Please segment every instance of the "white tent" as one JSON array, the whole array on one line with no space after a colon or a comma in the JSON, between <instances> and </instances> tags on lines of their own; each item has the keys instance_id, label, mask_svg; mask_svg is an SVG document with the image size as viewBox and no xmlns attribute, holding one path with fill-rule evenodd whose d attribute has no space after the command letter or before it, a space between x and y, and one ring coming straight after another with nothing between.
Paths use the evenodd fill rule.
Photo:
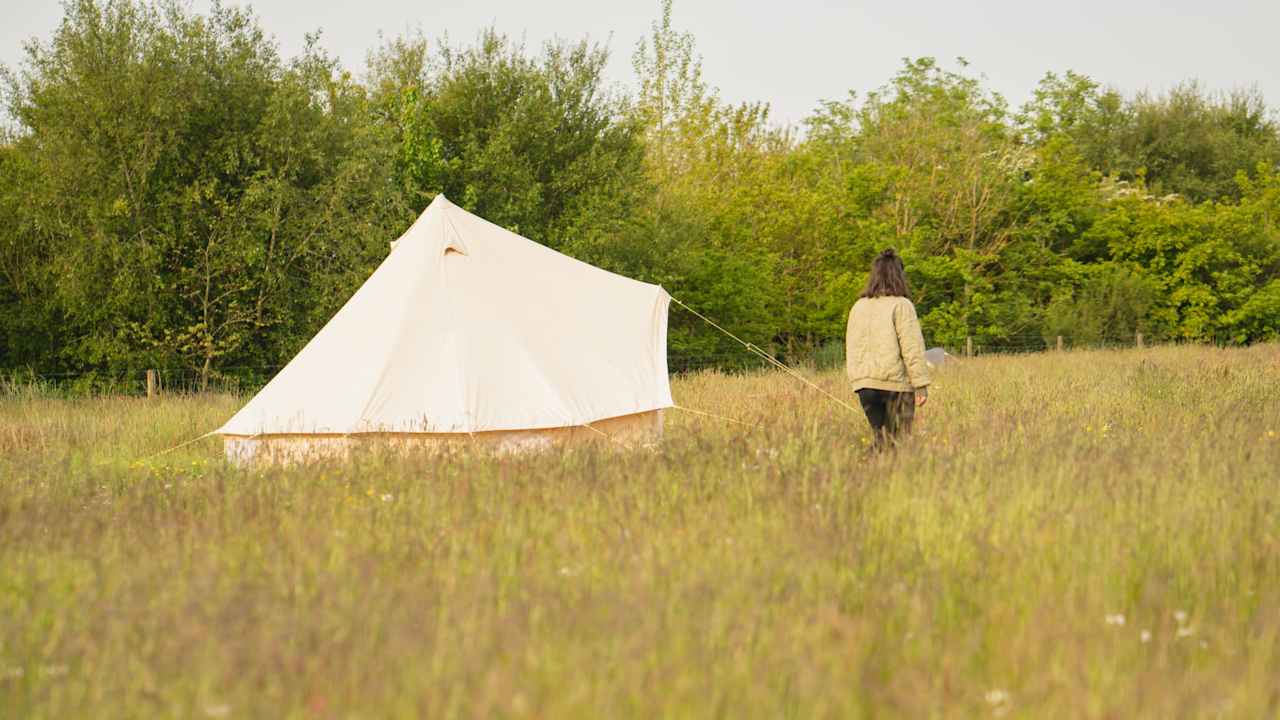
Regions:
<instances>
[{"instance_id":1,"label":"white tent","mask_svg":"<svg viewBox=\"0 0 1280 720\"><path fill-rule=\"evenodd\" d=\"M632 280L575 260L472 215L439 195L395 244L386 260L291 362L219 430L232 461L287 460L345 454L358 443L376 441L398 446L432 444L460 439L494 441L501 446L540 444L577 437L633 438L661 433L661 410L672 405L666 362L667 311L670 298L661 287Z\"/></svg>"}]
</instances>

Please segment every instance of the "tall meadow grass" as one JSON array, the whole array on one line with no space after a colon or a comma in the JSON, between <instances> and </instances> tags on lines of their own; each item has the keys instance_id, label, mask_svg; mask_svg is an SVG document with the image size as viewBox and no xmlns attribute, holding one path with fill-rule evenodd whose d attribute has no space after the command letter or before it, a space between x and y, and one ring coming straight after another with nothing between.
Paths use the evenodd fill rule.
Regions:
<instances>
[{"instance_id":1,"label":"tall meadow grass","mask_svg":"<svg viewBox=\"0 0 1280 720\"><path fill-rule=\"evenodd\" d=\"M671 410L660 447L630 450L605 443L559 451L499 457L463 448L439 456L360 455L349 462L241 471L224 464L216 438L138 463L137 459L216 428L244 399L232 396L58 399L11 388L0 402L0 718L124 717L1128 717L1275 717L1280 704L1280 346L1227 350L1189 346L961 360L941 370L912 440L894 454L869 455L865 420L779 373L687 375L672 384L679 404L745 421L747 426ZM812 377L852 401L838 371Z\"/></svg>"}]
</instances>

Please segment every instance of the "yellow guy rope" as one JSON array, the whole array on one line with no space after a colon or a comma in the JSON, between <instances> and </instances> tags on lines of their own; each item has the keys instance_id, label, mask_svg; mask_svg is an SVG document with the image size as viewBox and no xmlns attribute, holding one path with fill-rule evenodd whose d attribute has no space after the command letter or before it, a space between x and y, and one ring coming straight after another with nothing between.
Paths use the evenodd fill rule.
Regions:
<instances>
[{"instance_id":1,"label":"yellow guy rope","mask_svg":"<svg viewBox=\"0 0 1280 720\"><path fill-rule=\"evenodd\" d=\"M673 408L690 413L709 417L754 428L758 424L749 423L738 419L698 410L693 409L678 405L672 405Z\"/></svg>"},{"instance_id":2,"label":"yellow guy rope","mask_svg":"<svg viewBox=\"0 0 1280 720\"><path fill-rule=\"evenodd\" d=\"M145 460L150 460L154 457L159 457L162 455L167 455L174 451L187 446L194 442L199 442L208 437L217 435L219 430L212 430L196 438L192 438L185 442L181 442L167 450L162 450L159 452L153 452L145 457L138 457L138 459L133 461L133 465Z\"/></svg>"},{"instance_id":3,"label":"yellow guy rope","mask_svg":"<svg viewBox=\"0 0 1280 720\"><path fill-rule=\"evenodd\" d=\"M589 423L584 423L580 425L589 430L602 436L612 442L619 442L614 437L607 433L596 428Z\"/></svg>"},{"instance_id":4,"label":"yellow guy rope","mask_svg":"<svg viewBox=\"0 0 1280 720\"><path fill-rule=\"evenodd\" d=\"M850 411L860 415L861 411L806 378L791 368L753 344L743 340L696 310L672 296L671 300L745 347L749 351L764 359L772 365L802 382Z\"/></svg>"}]
</instances>

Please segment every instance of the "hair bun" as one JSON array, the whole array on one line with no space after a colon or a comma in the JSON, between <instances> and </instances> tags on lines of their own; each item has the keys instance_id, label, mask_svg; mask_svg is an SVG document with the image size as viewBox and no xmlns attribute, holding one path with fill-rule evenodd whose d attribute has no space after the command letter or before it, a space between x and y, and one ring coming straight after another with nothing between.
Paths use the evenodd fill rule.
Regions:
<instances>
[{"instance_id":1,"label":"hair bun","mask_svg":"<svg viewBox=\"0 0 1280 720\"><path fill-rule=\"evenodd\" d=\"M896 251L892 248L887 248L880 253L880 257L888 259L892 259L897 257Z\"/></svg>"}]
</instances>

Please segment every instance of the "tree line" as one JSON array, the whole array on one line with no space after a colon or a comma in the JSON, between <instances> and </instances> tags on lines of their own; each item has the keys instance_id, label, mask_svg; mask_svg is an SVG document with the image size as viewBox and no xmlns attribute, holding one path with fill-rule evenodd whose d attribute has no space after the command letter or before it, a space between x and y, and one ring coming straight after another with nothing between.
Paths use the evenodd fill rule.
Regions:
<instances>
[{"instance_id":1,"label":"tree line","mask_svg":"<svg viewBox=\"0 0 1280 720\"><path fill-rule=\"evenodd\" d=\"M1023 348L1064 336L1086 344L1141 332L1153 340L1241 343L1275 339L1280 331L1280 126L1257 91L1217 93L1189 81L1164 94L1124 95L1076 72L1047 73L1029 102L1014 109L959 60L952 67L929 58L910 59L877 91L821 103L799 127L778 126L765 103L728 103L703 77L694 37L674 27L670 0L632 56L636 83L630 90L606 82L607 49L585 40L529 48L491 29L463 46L403 35L375 48L361 77L343 68L312 35L298 56L285 59L248 10L217 5L203 16L171 0L72 0L52 37L28 43L23 63L2 71L8 124L0 141L0 369L126 372L148 367L186 368L203 378L252 374L287 362L384 258L388 247L436 194L558 251L663 287L748 340L794 360L839 348L847 312L876 253L891 245L903 254L930 344ZM731 364L747 357L735 343L674 308L669 345L676 364Z\"/></svg>"}]
</instances>

